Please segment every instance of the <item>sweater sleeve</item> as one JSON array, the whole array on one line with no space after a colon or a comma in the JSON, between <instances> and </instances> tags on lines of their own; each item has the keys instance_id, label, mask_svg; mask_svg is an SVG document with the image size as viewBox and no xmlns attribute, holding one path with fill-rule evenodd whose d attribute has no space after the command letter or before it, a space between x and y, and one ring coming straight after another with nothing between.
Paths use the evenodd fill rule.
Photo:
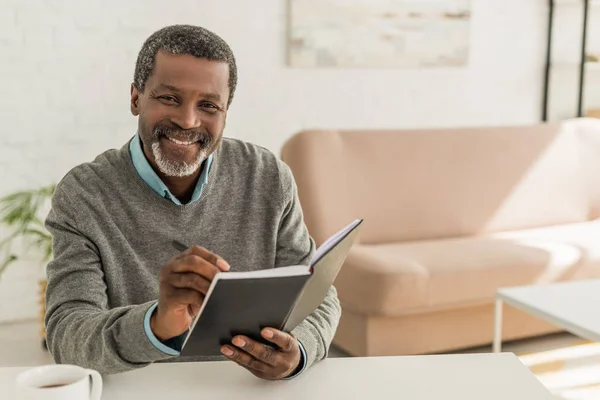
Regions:
<instances>
[{"instance_id":1,"label":"sweater sleeve","mask_svg":"<svg viewBox=\"0 0 600 400\"><path fill-rule=\"evenodd\" d=\"M283 212L278 232L276 263L276 267L291 265L308 265L315 250L315 243L309 235L304 219L297 192L297 188L290 169L281 161L280 166L280 177L282 185L283 207ZM326 358L341 315L341 308L335 287L331 286L325 298L319 307L293 330L292 334L301 342L306 352L306 367L310 367L314 363Z\"/></svg>"},{"instance_id":2,"label":"sweater sleeve","mask_svg":"<svg viewBox=\"0 0 600 400\"><path fill-rule=\"evenodd\" d=\"M70 201L68 185L59 184L53 197L51 210L46 220L46 226L53 238L53 260L47 265L46 318L46 338L49 350L57 363L67 363L97 370L101 373L108 374L126 371L145 366L152 362L171 357L153 345L144 329L144 319L153 302L109 309L101 257L93 241L84 234L80 228L86 222L76 220L75 215L83 219L81 212L75 213L74 208L82 205Z\"/></svg>"}]
</instances>

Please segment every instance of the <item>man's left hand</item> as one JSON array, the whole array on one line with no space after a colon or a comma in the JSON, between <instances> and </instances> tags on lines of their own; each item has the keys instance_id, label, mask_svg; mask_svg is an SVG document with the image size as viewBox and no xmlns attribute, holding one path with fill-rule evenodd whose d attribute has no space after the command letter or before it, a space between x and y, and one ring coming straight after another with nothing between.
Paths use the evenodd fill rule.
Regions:
<instances>
[{"instance_id":1,"label":"man's left hand","mask_svg":"<svg viewBox=\"0 0 600 400\"><path fill-rule=\"evenodd\" d=\"M271 328L266 328L262 330L261 334L265 339L274 344L272 347L253 340L245 336L235 336L232 341L232 345L228 345L222 346L221 351L227 357L241 366L247 369L256 376L263 379L276 380L288 377L298 366L301 360L301 352L297 340L290 334Z\"/></svg>"}]
</instances>

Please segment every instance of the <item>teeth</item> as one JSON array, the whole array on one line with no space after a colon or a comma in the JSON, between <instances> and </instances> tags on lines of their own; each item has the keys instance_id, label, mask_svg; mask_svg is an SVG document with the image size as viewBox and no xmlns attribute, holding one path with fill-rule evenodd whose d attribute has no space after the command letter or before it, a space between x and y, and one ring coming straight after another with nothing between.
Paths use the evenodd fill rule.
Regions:
<instances>
[{"instance_id":1,"label":"teeth","mask_svg":"<svg viewBox=\"0 0 600 400\"><path fill-rule=\"evenodd\" d=\"M181 141L168 137L167 138L167 139L179 145L190 145L194 143L195 142L187 142Z\"/></svg>"}]
</instances>

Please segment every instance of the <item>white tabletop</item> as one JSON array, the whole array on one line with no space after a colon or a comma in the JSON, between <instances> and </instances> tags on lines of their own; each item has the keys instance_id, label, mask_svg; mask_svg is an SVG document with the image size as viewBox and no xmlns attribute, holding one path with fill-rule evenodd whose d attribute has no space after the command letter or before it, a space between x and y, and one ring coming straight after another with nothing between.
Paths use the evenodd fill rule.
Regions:
<instances>
[{"instance_id":1,"label":"white tabletop","mask_svg":"<svg viewBox=\"0 0 600 400\"><path fill-rule=\"evenodd\" d=\"M409 399L511 400L516 399L539 400L553 400L552 396L513 353L501 353L497 354L480 354L360 358L330 358L319 363L294 380L272 382L258 379L245 370L230 362L183 363L157 364L127 373L105 377L105 387L103 400L119 400L140 399L147 400L214 399L242 399L246 400L289 399L333 400L338 399ZM12 392L15 378L24 368L0 368L0 398L9 398L3 395Z\"/></svg>"},{"instance_id":2,"label":"white tabletop","mask_svg":"<svg viewBox=\"0 0 600 400\"><path fill-rule=\"evenodd\" d=\"M598 310L598 304L600 304L600 280L596 279L573 281L549 284L499 289L496 296L508 304L523 310L534 316L544 319L572 333L589 340L600 342L600 320Z\"/></svg>"}]
</instances>

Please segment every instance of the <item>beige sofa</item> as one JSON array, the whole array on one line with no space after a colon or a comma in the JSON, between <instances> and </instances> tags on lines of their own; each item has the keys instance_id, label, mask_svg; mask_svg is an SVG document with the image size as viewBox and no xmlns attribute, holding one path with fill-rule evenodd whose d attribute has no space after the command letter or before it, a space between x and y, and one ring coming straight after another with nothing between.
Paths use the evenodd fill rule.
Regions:
<instances>
[{"instance_id":1,"label":"beige sofa","mask_svg":"<svg viewBox=\"0 0 600 400\"><path fill-rule=\"evenodd\" d=\"M501 287L600 277L600 186L600 120L584 118L553 125L471 129L419 130L305 131L293 136L282 148L282 158L293 170L310 234L320 243L338 229L357 217L365 219L359 243L353 248L336 282L344 313L334 343L354 355L366 356L435 353L491 343L493 330L493 302L496 289ZM504 320L504 339L515 339L557 331L555 327L507 307Z\"/></svg>"}]
</instances>

